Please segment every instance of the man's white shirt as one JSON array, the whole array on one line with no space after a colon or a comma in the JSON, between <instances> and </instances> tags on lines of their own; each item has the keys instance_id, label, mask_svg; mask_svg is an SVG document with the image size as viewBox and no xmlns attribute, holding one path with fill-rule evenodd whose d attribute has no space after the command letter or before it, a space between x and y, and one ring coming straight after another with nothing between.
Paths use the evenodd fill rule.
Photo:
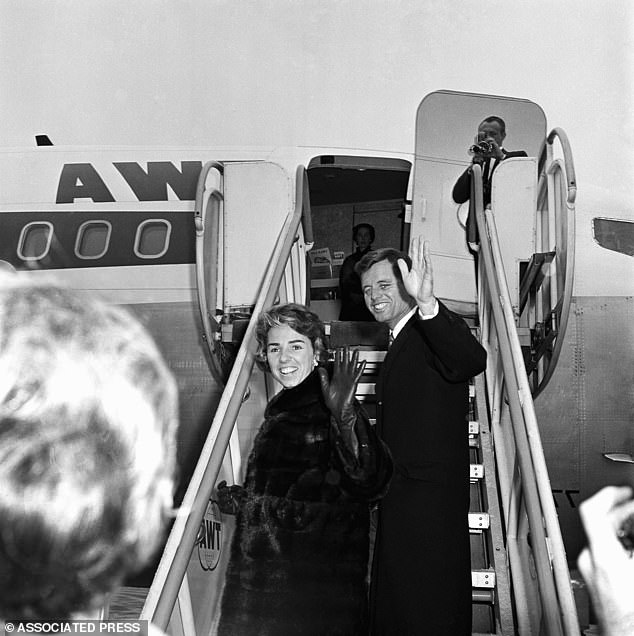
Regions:
<instances>
[{"instance_id":1,"label":"man's white shirt","mask_svg":"<svg viewBox=\"0 0 634 636\"><path fill-rule=\"evenodd\" d=\"M397 339L396 338L405 325L417 311L422 320L428 320L433 318L438 315L439 309L438 301L436 298L434 309L432 314L427 315L423 315L419 308L416 306L412 307L410 311L402 317L392 330L390 330L393 339Z\"/></svg>"}]
</instances>

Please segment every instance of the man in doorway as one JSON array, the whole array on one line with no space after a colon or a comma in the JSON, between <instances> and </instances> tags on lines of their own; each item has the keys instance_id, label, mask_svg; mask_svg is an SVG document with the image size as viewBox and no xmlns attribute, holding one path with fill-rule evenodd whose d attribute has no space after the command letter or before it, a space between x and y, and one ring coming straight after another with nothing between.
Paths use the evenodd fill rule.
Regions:
<instances>
[{"instance_id":1,"label":"man in doorway","mask_svg":"<svg viewBox=\"0 0 634 636\"><path fill-rule=\"evenodd\" d=\"M355 266L365 254L371 250L375 237L375 229L371 224L361 223L353 226L353 240L357 247L356 251L346 257L341 267L339 282L341 305L339 320L358 321L374 321L373 315L368 311L364 301L359 277L355 270Z\"/></svg>"},{"instance_id":2,"label":"man in doorway","mask_svg":"<svg viewBox=\"0 0 634 636\"><path fill-rule=\"evenodd\" d=\"M469 166L456 181L452 193L453 200L458 204L462 204L470 199L472 171L475 164L482 166L483 192L483 203L485 207L491 203L491 187L493 175L498 165L504 160L511 157L526 157L527 153L523 150L517 151L508 151L503 148L503 143L506 136L506 126L504 120L496 116L490 116L483 120L478 127L476 142L471 148L472 160ZM467 241L474 250L477 243L477 238L474 214L470 208L467 223Z\"/></svg>"},{"instance_id":3,"label":"man in doorway","mask_svg":"<svg viewBox=\"0 0 634 636\"><path fill-rule=\"evenodd\" d=\"M486 353L474 337L466 323L436 299L433 292L433 275L428 243L419 238L412 242L411 259L401 252L390 248L370 252L357 265L366 304L377 321L388 324L392 342L377 380L378 432L392 452L395 472L390 488L380 507L372 571L371 606L373 636L428 634L454 636L469 636L471 632L471 580L469 533L467 519L469 507L468 380L485 369Z\"/></svg>"}]
</instances>

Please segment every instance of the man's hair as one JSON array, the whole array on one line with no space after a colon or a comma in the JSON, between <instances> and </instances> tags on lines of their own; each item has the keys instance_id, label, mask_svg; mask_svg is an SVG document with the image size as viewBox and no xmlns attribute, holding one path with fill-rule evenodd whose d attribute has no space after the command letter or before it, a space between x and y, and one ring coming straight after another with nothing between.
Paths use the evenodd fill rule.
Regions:
<instances>
[{"instance_id":1,"label":"man's hair","mask_svg":"<svg viewBox=\"0 0 634 636\"><path fill-rule=\"evenodd\" d=\"M126 575L144 565L162 540L165 518L171 510L175 457L174 439L177 425L177 394L175 382L151 337L132 315L91 295L15 274L0 274L0 617L30 620L68 619L74 614L99 607Z\"/></svg>"},{"instance_id":2,"label":"man's hair","mask_svg":"<svg viewBox=\"0 0 634 636\"><path fill-rule=\"evenodd\" d=\"M412 263L410 257L404 253L393 248L382 248L369 252L363 256L355 266L355 271L360 277L370 269L374 265L382 261L386 260L392 264L392 268L398 282L402 282L402 276L397 262L400 258L406 261L407 265L411 270Z\"/></svg>"},{"instance_id":3,"label":"man's hair","mask_svg":"<svg viewBox=\"0 0 634 636\"><path fill-rule=\"evenodd\" d=\"M371 224L367 223L359 223L353 227L353 231L352 236L354 241L356 242L357 233L360 229L365 228L369 230L370 236L370 243L374 242L375 238L375 228Z\"/></svg>"},{"instance_id":4,"label":"man's hair","mask_svg":"<svg viewBox=\"0 0 634 636\"><path fill-rule=\"evenodd\" d=\"M263 312L259 317L256 327L256 337L257 341L256 362L261 370L270 371L266 353L268 334L271 328L286 325L298 333L308 338L313 346L314 352L319 362L325 362L327 355L324 344L325 340L325 331L323 323L318 316L303 305L292 303L288 303L271 307L268 311Z\"/></svg>"},{"instance_id":5,"label":"man's hair","mask_svg":"<svg viewBox=\"0 0 634 636\"><path fill-rule=\"evenodd\" d=\"M505 123L503 119L497 116L490 116L488 117L487 117L482 121L480 125L493 122L498 123L501 129L501 132L504 137L506 134L506 127Z\"/></svg>"}]
</instances>

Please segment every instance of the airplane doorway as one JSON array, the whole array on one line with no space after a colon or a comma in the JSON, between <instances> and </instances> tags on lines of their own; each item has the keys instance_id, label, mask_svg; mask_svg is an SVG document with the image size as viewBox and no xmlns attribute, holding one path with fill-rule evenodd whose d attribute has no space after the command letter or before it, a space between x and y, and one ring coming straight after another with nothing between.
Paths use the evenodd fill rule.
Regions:
<instances>
[{"instance_id":1,"label":"airplane doorway","mask_svg":"<svg viewBox=\"0 0 634 636\"><path fill-rule=\"evenodd\" d=\"M404 216L411 165L409 161L393 158L322 155L312 159L307 169L315 245L309 254L310 268L311 307L324 320L338 320L341 303L339 292L339 276L341 265L345 257L354 252L353 228L360 223L371 224L376 232L372 248L391 247L407 251L409 242L409 224Z\"/></svg>"}]
</instances>

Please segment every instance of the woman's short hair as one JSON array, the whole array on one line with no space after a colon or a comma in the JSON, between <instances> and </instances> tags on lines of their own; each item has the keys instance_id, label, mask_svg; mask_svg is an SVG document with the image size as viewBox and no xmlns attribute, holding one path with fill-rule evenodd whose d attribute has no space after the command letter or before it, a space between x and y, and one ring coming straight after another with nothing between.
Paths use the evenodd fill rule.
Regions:
<instances>
[{"instance_id":1,"label":"woman's short hair","mask_svg":"<svg viewBox=\"0 0 634 636\"><path fill-rule=\"evenodd\" d=\"M294 303L288 303L274 306L260 315L256 327L257 350L256 355L256 362L261 370L270 371L266 353L268 333L272 327L286 325L298 333L308 338L312 344L318 363L325 363L327 356L325 348L325 332L323 323L319 317L305 306Z\"/></svg>"},{"instance_id":2,"label":"woman's short hair","mask_svg":"<svg viewBox=\"0 0 634 636\"><path fill-rule=\"evenodd\" d=\"M30 620L64 619L100 606L126 575L143 566L164 538L166 516L171 513L175 459L175 436L177 424L177 392L175 382L151 337L132 315L93 296L17 275L1 274L0 279L0 617Z\"/></svg>"}]
</instances>

